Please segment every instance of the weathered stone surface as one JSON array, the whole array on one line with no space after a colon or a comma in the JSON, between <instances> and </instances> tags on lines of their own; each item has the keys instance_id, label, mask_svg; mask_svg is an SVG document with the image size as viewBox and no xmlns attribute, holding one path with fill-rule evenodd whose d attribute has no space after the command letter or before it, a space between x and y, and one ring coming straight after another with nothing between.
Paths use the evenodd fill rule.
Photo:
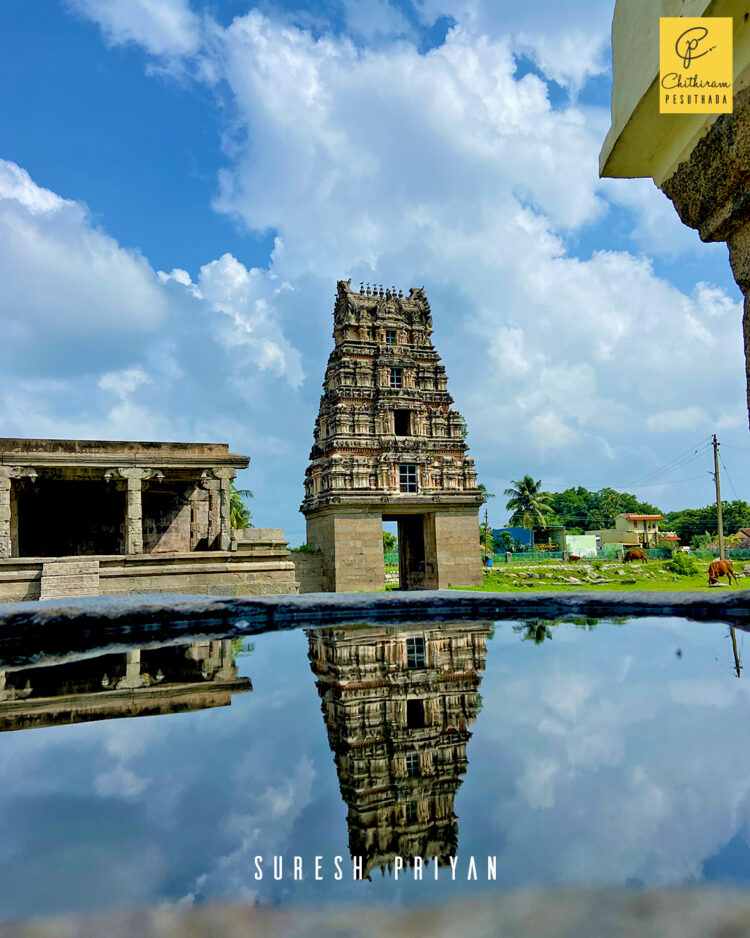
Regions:
<instances>
[{"instance_id":1,"label":"weathered stone surface","mask_svg":"<svg viewBox=\"0 0 750 938\"><path fill-rule=\"evenodd\" d=\"M534 592L525 594L442 591L382 593L280 595L268 594L249 597L223 598L200 595L136 595L72 599L41 604L34 602L12 603L0 607L0 661L15 666L106 647L111 643L142 645L158 642L191 641L299 627L329 626L336 622L391 623L430 621L520 620L530 618L671 616L700 621L726 622L750 632L750 591L741 589L720 591L659 593L649 592Z\"/></svg>"},{"instance_id":2,"label":"weathered stone surface","mask_svg":"<svg viewBox=\"0 0 750 938\"><path fill-rule=\"evenodd\" d=\"M473 461L467 454L463 420L447 390L445 370L431 341L432 321L429 303L422 289L411 289L407 298L395 289L352 292L349 281L339 281L334 314L334 349L329 358L301 509L307 520L307 543L321 551L321 573L318 590L345 591L383 588L382 520L398 522L401 588L432 589L450 584L471 586L481 582L477 508L485 499L478 488Z\"/></svg>"},{"instance_id":3,"label":"weathered stone surface","mask_svg":"<svg viewBox=\"0 0 750 938\"><path fill-rule=\"evenodd\" d=\"M189 444L48 440L0 439L0 602L68 596L169 591L205 593L217 589L234 595L298 592L282 529L257 529L239 539L246 549L241 557L229 556L229 549L237 546L230 533L230 482L249 459L230 452L225 444ZM55 523L47 524L44 519L54 514ZM206 558L209 547L217 553Z\"/></svg>"},{"instance_id":4,"label":"weathered stone surface","mask_svg":"<svg viewBox=\"0 0 750 938\"><path fill-rule=\"evenodd\" d=\"M320 590L323 574L323 560L321 552L301 552L291 551L290 556L295 568L295 576L298 583L300 593L316 592Z\"/></svg>"},{"instance_id":5,"label":"weathered stone surface","mask_svg":"<svg viewBox=\"0 0 750 938\"><path fill-rule=\"evenodd\" d=\"M410 909L377 906L288 910L239 906L206 906L187 910L166 904L156 909L49 918L28 923L10 923L0 927L0 938L90 938L106 934L122 938L326 938L355 935L368 938L453 938L457 935L470 935L474 938L668 938L745 938L750 935L750 897L747 892L714 889L659 891L616 889L563 888L520 890L494 898L480 897Z\"/></svg>"},{"instance_id":6,"label":"weathered stone surface","mask_svg":"<svg viewBox=\"0 0 750 938\"><path fill-rule=\"evenodd\" d=\"M40 590L40 599L45 600L76 596L99 596L99 562L95 560L82 561L73 559L69 561L61 560L43 563Z\"/></svg>"},{"instance_id":7,"label":"weathered stone surface","mask_svg":"<svg viewBox=\"0 0 750 938\"><path fill-rule=\"evenodd\" d=\"M750 87L735 94L733 113L719 116L702 139L697 142L688 159L680 164L674 174L662 183L661 188L672 201L683 223L698 230L703 241L727 241L733 274L745 297L743 324L748 402L748 413L750 418Z\"/></svg>"},{"instance_id":8,"label":"weathered stone surface","mask_svg":"<svg viewBox=\"0 0 750 938\"><path fill-rule=\"evenodd\" d=\"M213 587L231 587L231 595L261 595L299 592L294 567L286 549L274 544L267 546L257 543L255 549L257 553L198 551L170 555L148 554L132 557L117 555L90 560L78 558L48 562L33 558L15 558L0 560L0 603L81 595L76 577L91 575L92 565L98 565L98 595L111 595L167 592L206 594ZM95 595L93 579L86 582L86 595ZM47 568L50 572L46 580L47 585L42 596L42 574ZM68 574L62 573L68 563L72 564Z\"/></svg>"},{"instance_id":9,"label":"weathered stone surface","mask_svg":"<svg viewBox=\"0 0 750 938\"><path fill-rule=\"evenodd\" d=\"M90 559L80 558L72 558L70 559L61 559L50 561L45 561L43 565L43 574L46 577L57 576L67 576L83 574L98 574L99 570L99 561Z\"/></svg>"}]
</instances>

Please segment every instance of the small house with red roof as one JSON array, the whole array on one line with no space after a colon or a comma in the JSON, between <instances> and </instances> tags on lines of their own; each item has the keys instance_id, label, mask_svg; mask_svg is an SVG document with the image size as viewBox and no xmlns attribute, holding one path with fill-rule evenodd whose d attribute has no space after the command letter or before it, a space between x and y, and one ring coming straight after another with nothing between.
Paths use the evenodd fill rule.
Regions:
<instances>
[{"instance_id":1,"label":"small house with red roof","mask_svg":"<svg viewBox=\"0 0 750 938\"><path fill-rule=\"evenodd\" d=\"M646 514L630 512L624 512L615 517L615 531L636 535L641 546L645 548L655 547L658 540L674 539L676 543L680 539L672 532L659 532L659 522L665 520L661 514Z\"/></svg>"}]
</instances>

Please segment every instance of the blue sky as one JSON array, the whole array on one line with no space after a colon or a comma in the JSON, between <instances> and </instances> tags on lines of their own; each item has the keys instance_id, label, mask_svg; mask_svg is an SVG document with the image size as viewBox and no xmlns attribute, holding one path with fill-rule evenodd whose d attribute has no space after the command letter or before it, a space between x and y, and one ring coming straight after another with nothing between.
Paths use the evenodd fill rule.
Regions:
<instances>
[{"instance_id":1,"label":"blue sky","mask_svg":"<svg viewBox=\"0 0 750 938\"><path fill-rule=\"evenodd\" d=\"M468 765L453 805L458 818L458 869L456 881L373 876L372 883L347 881L333 882L333 857L349 858L346 807L328 737L304 633L294 630L257 636L252 653L239 657L240 673L252 678L253 692L234 696L230 708L0 733L0 821L2 828L0 915L3 919L105 908L229 900L303 907L323 902L412 905L497 894L497 890L555 885L672 888L746 885L750 807L750 753L737 742L737 726L748 714L748 684L734 676L730 636L724 624L647 619L591 626L551 625L551 638L539 646L523 639L523 624L496 622L479 688L483 702L467 746ZM272 881L272 856L297 856L310 871L316 855L324 857L324 881ZM497 882L466 882L469 857L497 856ZM265 878L255 881L254 856L264 856ZM737 631L737 642L744 655L745 632Z\"/></svg>"},{"instance_id":2,"label":"blue sky","mask_svg":"<svg viewBox=\"0 0 750 938\"><path fill-rule=\"evenodd\" d=\"M747 498L747 439L739 298L723 245L702 245L650 181L599 181L595 161L608 125L610 4L569 0L562 23L549 0L519 5L475 0L332 0L299 4L172 0L50 0L42 6L7 0L0 37L0 275L5 283L0 435L221 440L252 458L240 482L256 492L253 508L258 525L284 525L295 544L304 540L304 523L297 511L330 339L336 278L425 286L432 305L436 347L447 365L450 389L470 426L469 440L481 479L494 492L527 471L555 490L572 485L625 487L717 431L732 483L727 495ZM711 501L710 464L699 461L638 493L666 509ZM498 524L506 519L499 497L490 506Z\"/></svg>"}]
</instances>

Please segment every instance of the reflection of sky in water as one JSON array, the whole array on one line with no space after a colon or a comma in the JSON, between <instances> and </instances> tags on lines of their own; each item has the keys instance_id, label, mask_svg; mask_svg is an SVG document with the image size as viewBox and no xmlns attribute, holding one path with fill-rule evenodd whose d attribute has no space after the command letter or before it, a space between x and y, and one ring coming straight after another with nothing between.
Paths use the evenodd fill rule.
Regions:
<instances>
[{"instance_id":1,"label":"reflection of sky in water","mask_svg":"<svg viewBox=\"0 0 750 938\"><path fill-rule=\"evenodd\" d=\"M468 745L469 766L454 802L460 831L456 882L443 867L436 885L430 868L422 883L373 874L372 882L352 882L344 804L302 632L270 634L254 639L254 652L239 657L240 674L252 677L254 692L234 697L231 708L4 733L0 737L0 917L166 901L230 898L279 903L359 900L404 903L546 883L673 885L704 880L747 880L750 768L748 683L733 676L731 647L726 626L653 619L586 630L570 625L553 626L551 639L537 646L505 623L496 627L480 689L483 705ZM305 881L272 880L272 855L304 856ZM497 855L497 884L483 877L487 855ZM478 859L479 882L465 882L468 856ZM255 881L253 860L258 853L266 858L264 880ZM314 855L323 856L323 882L312 879ZM333 881L335 855L344 857L344 881Z\"/></svg>"}]
</instances>

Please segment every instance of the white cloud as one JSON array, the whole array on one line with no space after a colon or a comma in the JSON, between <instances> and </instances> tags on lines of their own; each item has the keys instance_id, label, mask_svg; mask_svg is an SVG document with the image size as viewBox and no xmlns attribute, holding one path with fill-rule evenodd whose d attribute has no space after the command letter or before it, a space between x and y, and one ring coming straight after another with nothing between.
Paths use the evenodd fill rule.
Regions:
<instances>
[{"instance_id":1,"label":"white cloud","mask_svg":"<svg viewBox=\"0 0 750 938\"><path fill-rule=\"evenodd\" d=\"M518 48L522 50L527 47L530 56L546 76L569 90L570 94L575 98L589 79L604 74L608 67L608 37L604 33L575 30L570 32L554 35L540 35L520 34L518 38Z\"/></svg>"},{"instance_id":2,"label":"white cloud","mask_svg":"<svg viewBox=\"0 0 750 938\"><path fill-rule=\"evenodd\" d=\"M258 481L278 473L278 462L289 463L289 446L271 402L289 408L292 433L303 419L311 422L295 391L303 377L299 352L286 338L276 308L287 303L291 292L266 271L248 269L229 254L203 266L195 284L184 269L157 275L140 252L126 249L93 224L85 206L38 186L21 167L0 160L0 277L3 283L3 331L0 360L6 380L0 388L3 436L185 440L231 442L236 450L265 454L251 488L265 488ZM275 500L268 485L269 508Z\"/></svg>"},{"instance_id":3,"label":"white cloud","mask_svg":"<svg viewBox=\"0 0 750 938\"><path fill-rule=\"evenodd\" d=\"M368 42L380 41L401 37L411 36L415 32L403 14L386 0L343 0L344 14L348 32Z\"/></svg>"},{"instance_id":4,"label":"white cloud","mask_svg":"<svg viewBox=\"0 0 750 938\"><path fill-rule=\"evenodd\" d=\"M231 355L236 370L249 363L287 379L293 387L298 387L303 378L300 353L283 337L270 296L276 295L277 288L266 272L256 268L248 269L229 253L203 266L197 283L193 284L184 270L174 270L171 275L160 273L160 277L165 283L172 279L184 286L191 296L204 300L211 311L222 314L222 319L213 318L216 338Z\"/></svg>"},{"instance_id":5,"label":"white cloud","mask_svg":"<svg viewBox=\"0 0 750 938\"><path fill-rule=\"evenodd\" d=\"M116 335L120 337L152 333L164 324L168 314L167 305L152 270L139 252L121 248L115 240L94 226L85 207L79 203L65 199L35 184L24 170L11 162L0 160L0 278L3 284L3 316L8 338L28 348L62 335L92 338Z\"/></svg>"},{"instance_id":6,"label":"white cloud","mask_svg":"<svg viewBox=\"0 0 750 938\"><path fill-rule=\"evenodd\" d=\"M415 277L431 283L438 349L444 351L460 332L470 341L451 346L451 376L462 383L464 398L480 399L478 381L492 390L492 401L470 416L473 438L498 441L518 433L548 453L562 448L607 447L621 433L645 424L651 414L679 408L704 375L705 394L717 383L701 365L709 350L741 369L737 339L720 325L740 320L739 306L720 289L701 284L688 296L657 275L648 259L620 251L599 251L584 260L570 254L564 232L600 221L607 209L595 166L606 115L581 109L552 110L544 83L530 74L518 81L510 45L504 40L490 41L456 26L442 46L423 57L407 44L364 50L277 24L253 11L222 33L227 76L248 132L247 143L232 150L234 167L222 173L218 208L242 219L249 228L279 232L271 270L281 279L293 282L309 269L333 279L344 274L384 282ZM446 322L447 303L438 304L441 292L454 298L458 289L461 302L456 320ZM475 368L479 347L488 349L484 369ZM734 383L726 380L722 394L731 401ZM652 203L641 193L642 216ZM654 205L667 201L654 189Z\"/></svg>"},{"instance_id":7,"label":"white cloud","mask_svg":"<svg viewBox=\"0 0 750 938\"><path fill-rule=\"evenodd\" d=\"M186 0L65 0L71 9L99 24L108 42L112 44L134 42L142 44L157 56L179 56L196 52L200 42L200 22Z\"/></svg>"},{"instance_id":8,"label":"white cloud","mask_svg":"<svg viewBox=\"0 0 750 938\"><path fill-rule=\"evenodd\" d=\"M152 381L142 369L133 367L117 372L107 372L99 378L98 385L100 389L113 392L124 402L139 386Z\"/></svg>"},{"instance_id":9,"label":"white cloud","mask_svg":"<svg viewBox=\"0 0 750 938\"><path fill-rule=\"evenodd\" d=\"M289 499L283 523L301 525L294 513L330 338L332 292L339 276L407 287L424 283L433 306L436 348L445 358L452 391L471 428L470 440L479 470L508 478L525 470L593 488L625 484L635 464L638 477L669 460L702 411L732 433L745 422L739 304L721 288L681 275L676 287L646 255L611 249L612 204L637 249L672 259L695 246L662 194L646 184L598 180L598 152L609 121L606 108L550 105L547 82L532 73L518 79L519 49L572 90L599 68L611 11L578 1L567 6L562 31L557 8L545 0L510 10L472 0L426 0L419 9L425 23L447 13L457 20L443 44L422 55L411 41L379 41L402 30L395 6L381 2L364 46L348 38L306 31L251 10L223 28L209 19L187 19L203 38L181 44L187 54L201 47L201 74L224 78L233 100L215 206L247 228L275 236L267 267L251 267L229 254L203 265L197 277L180 268L161 276L158 304L137 302L141 317L165 303L174 322L160 325L145 354L113 355L96 374L137 367L150 378L113 412L123 425L145 422L153 431L211 432L209 400L225 431L262 444L264 456L286 454L284 477ZM248 424L247 406L281 406L274 379L302 392L287 399L289 426L283 432L265 420ZM118 29L163 57L168 44L132 27ZM89 13L106 27L109 6L89 1ZM350 32L354 31L363 8L350 2ZM81 212L74 202L41 215ZM188 419L188 405L202 414ZM141 257L145 279L153 275ZM607 249L578 248L579 242Z\"/></svg>"},{"instance_id":10,"label":"white cloud","mask_svg":"<svg viewBox=\"0 0 750 938\"><path fill-rule=\"evenodd\" d=\"M563 7L551 0L539 0L525 4L502 4L488 0L416 0L416 7L427 24L442 16L450 16L475 36L512 36L517 48L531 57L547 76L566 87L575 95L588 78L602 74L606 68L612 6L605 3L593 3L588 0L568 0Z\"/></svg>"},{"instance_id":11,"label":"white cloud","mask_svg":"<svg viewBox=\"0 0 750 938\"><path fill-rule=\"evenodd\" d=\"M676 432L701 428L707 429L711 424L711 419L705 408L698 406L690 406L684 408L666 411L661 411L651 415L646 420L646 426L649 431L660 433L665 432Z\"/></svg>"},{"instance_id":12,"label":"white cloud","mask_svg":"<svg viewBox=\"0 0 750 938\"><path fill-rule=\"evenodd\" d=\"M460 795L473 804L493 804L478 822L464 809L460 838L479 836L491 846L501 836L504 849L498 859L498 877L507 885L580 883L621 886L639 880L651 886L674 886L702 880L704 861L717 853L734 835L746 836L749 788L736 764L737 755L722 734L726 715L746 705L747 690L730 676L731 652L722 660L727 644L721 629L708 631L664 620L649 630L645 621L617 628L602 622L588 637L568 625L554 626L551 646L538 649L528 644L528 656L521 656L510 643L518 640L499 629L493 644L504 643L490 652L482 687L484 709L469 749L471 767ZM489 711L506 715L505 721L481 722ZM508 777L510 784L498 795L497 775ZM620 664L628 659L627 681ZM679 660L674 653L678 646L685 652ZM697 745L703 758L695 759Z\"/></svg>"}]
</instances>

